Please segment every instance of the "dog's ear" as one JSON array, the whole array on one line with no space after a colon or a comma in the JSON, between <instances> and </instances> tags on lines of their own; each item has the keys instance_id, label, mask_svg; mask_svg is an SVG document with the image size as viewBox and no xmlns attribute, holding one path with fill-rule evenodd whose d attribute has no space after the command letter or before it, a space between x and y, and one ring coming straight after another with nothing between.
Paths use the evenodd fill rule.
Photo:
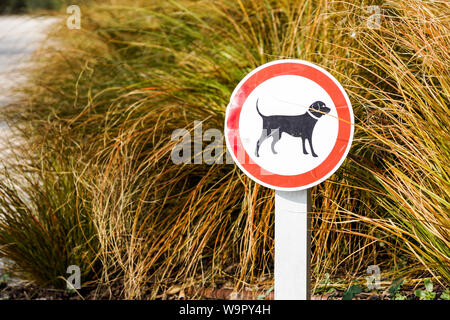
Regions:
<instances>
[{"instance_id":1,"label":"dog's ear","mask_svg":"<svg viewBox=\"0 0 450 320\"><path fill-rule=\"evenodd\" d=\"M316 101L308 108L310 109L319 111L322 103L323 105L324 103L320 101Z\"/></svg>"},{"instance_id":2,"label":"dog's ear","mask_svg":"<svg viewBox=\"0 0 450 320\"><path fill-rule=\"evenodd\" d=\"M313 103L314 107L315 110L327 112L330 110L326 105L324 102L320 101L317 101Z\"/></svg>"}]
</instances>

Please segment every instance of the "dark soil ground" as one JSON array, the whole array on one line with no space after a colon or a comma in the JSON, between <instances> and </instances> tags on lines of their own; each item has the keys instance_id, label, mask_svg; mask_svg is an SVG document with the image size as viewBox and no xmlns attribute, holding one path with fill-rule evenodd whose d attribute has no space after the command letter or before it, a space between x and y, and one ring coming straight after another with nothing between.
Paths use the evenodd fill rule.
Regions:
<instances>
[{"instance_id":1,"label":"dark soil ground","mask_svg":"<svg viewBox=\"0 0 450 320\"><path fill-rule=\"evenodd\" d=\"M52 288L41 288L36 285L14 282L0 282L0 300L73 300L106 299L120 299L120 289L118 288L108 291L102 291L92 288L83 288L77 292L65 290L60 290ZM255 299L254 293L248 292L243 292L237 293L230 289L220 288L188 288L172 294L159 295L157 299L166 300L189 299L213 299L240 300ZM391 300L388 290L375 292L363 292L355 295L353 300ZM335 290L331 293L327 293L322 295L313 295L311 300L342 300L345 291ZM400 294L404 296L407 300L420 300L414 294L414 290L401 290ZM443 287L436 287L435 291L437 300L445 290ZM272 292L264 296L260 296L259 299L273 300L273 294Z\"/></svg>"}]
</instances>

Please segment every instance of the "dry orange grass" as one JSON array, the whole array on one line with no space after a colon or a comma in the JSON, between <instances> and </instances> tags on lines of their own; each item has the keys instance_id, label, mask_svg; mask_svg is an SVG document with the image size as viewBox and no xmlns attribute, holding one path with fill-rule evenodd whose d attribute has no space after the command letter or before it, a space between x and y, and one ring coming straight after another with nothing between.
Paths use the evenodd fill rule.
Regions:
<instances>
[{"instance_id":1,"label":"dry orange grass","mask_svg":"<svg viewBox=\"0 0 450 320\"><path fill-rule=\"evenodd\" d=\"M232 164L173 165L169 154L177 141L170 141L174 129L185 128L193 132L195 120L201 120L204 128L223 128L224 111L233 88L248 71L265 62L281 58L300 58L322 65L340 80L350 95L357 120L354 144L347 160L333 177L313 190L313 279L316 292L329 285L344 287L353 281L364 281L367 265L379 264L386 282L401 277L415 278L428 271L444 284L449 281L449 212L448 145L449 59L448 5L414 0L383 5L380 29L369 29L366 23L368 14L361 2L299 1L188 1L139 3L124 0L83 9L83 29L66 37L67 31L62 29L54 36L65 48L52 50L43 59L47 66L45 72L36 71L27 107L19 106L27 139L44 147L40 157L70 152L75 158L69 167L65 161L59 165L71 171L76 189L82 188L80 203L88 204L90 218L96 230L91 234L98 242L97 258L101 263L101 272L97 277L98 282L106 286L120 285L124 298L159 297L174 286L229 286L238 289L267 289L273 284L273 191L254 184ZM9 226L0 224L0 235Z\"/></svg>"}]
</instances>

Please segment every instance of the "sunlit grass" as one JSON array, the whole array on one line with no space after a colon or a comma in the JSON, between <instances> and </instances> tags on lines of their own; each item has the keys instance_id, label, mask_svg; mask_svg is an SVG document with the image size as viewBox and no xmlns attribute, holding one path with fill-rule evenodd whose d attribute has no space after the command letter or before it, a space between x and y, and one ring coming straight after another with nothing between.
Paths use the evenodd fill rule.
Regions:
<instances>
[{"instance_id":1,"label":"sunlit grass","mask_svg":"<svg viewBox=\"0 0 450 320\"><path fill-rule=\"evenodd\" d=\"M252 182L233 164L174 165L169 154L177 141L170 141L172 130L183 128L193 131L195 120L203 120L203 128L223 128L225 108L234 87L249 71L263 63L280 58L299 58L319 64L337 77L350 95L356 118L355 140L348 158L336 174L313 190L313 278L316 290L327 273L337 282L348 282L364 276L368 265L378 264L386 277L416 277L426 270L443 282L449 281L449 151L448 114L450 77L448 67L449 28L444 4L412 0L383 7L384 13L380 29L369 29L366 24L368 14L359 2L295 1L217 1L132 2L123 0L83 8L83 30L69 32L63 26L52 35L59 45L36 58L46 69L34 70L32 85L26 89L30 99L10 108L15 116L9 119L22 128L24 138L38 146L31 157L54 159L65 172L51 171L70 189L48 188L41 192L43 197L59 197L59 206L73 208L60 199L72 194L83 207L94 228L91 234L98 246L96 257L101 261L101 272L95 278L104 285L120 285L124 298L156 297L175 284L206 286L227 282L238 289L260 287L268 289L273 281L273 192ZM1 245L16 241L20 237L5 238L9 223L3 221L0 228ZM33 195L39 186L31 184L26 196L33 205L43 202ZM24 199L5 207L6 214L16 215ZM68 166L58 155L72 156L77 165ZM35 160L33 170L47 172L47 166ZM45 212L56 205L43 203L38 212ZM54 178L42 174L41 179L51 185ZM56 275L47 274L41 281L52 282ZM86 245L87 238L74 238L78 245ZM24 241L24 247L31 251L31 241ZM4 193L10 192L5 183L0 189ZM44 244L41 235L33 241ZM14 258L15 250L4 253Z\"/></svg>"}]
</instances>

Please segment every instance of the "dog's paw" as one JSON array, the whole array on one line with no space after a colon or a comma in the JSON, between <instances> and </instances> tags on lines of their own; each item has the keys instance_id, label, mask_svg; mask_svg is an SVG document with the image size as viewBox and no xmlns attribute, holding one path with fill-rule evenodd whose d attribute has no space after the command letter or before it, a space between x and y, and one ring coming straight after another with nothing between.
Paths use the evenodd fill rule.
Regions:
<instances>
[{"instance_id":1,"label":"dog's paw","mask_svg":"<svg viewBox=\"0 0 450 320\"><path fill-rule=\"evenodd\" d=\"M314 153L311 155L314 157L318 157L318 155Z\"/></svg>"}]
</instances>

